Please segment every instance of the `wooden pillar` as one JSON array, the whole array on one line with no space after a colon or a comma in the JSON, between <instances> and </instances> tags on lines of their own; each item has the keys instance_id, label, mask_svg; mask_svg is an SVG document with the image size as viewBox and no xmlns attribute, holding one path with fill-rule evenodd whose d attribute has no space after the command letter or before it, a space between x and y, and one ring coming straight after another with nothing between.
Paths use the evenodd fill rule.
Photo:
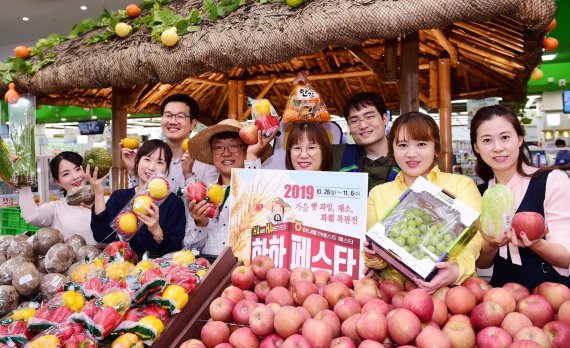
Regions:
<instances>
[{"instance_id":1,"label":"wooden pillar","mask_svg":"<svg viewBox=\"0 0 570 348\"><path fill-rule=\"evenodd\" d=\"M439 92L440 141L441 145L440 159L441 169L442 171L450 173L452 172L452 155L451 120L451 113L452 109L451 98L451 63L449 58L438 59Z\"/></svg>"},{"instance_id":2,"label":"wooden pillar","mask_svg":"<svg viewBox=\"0 0 570 348\"><path fill-rule=\"evenodd\" d=\"M419 110L419 92L418 88L419 68L419 36L418 32L413 33L402 36L401 43L401 68L400 91L400 102L401 114Z\"/></svg>"},{"instance_id":3,"label":"wooden pillar","mask_svg":"<svg viewBox=\"0 0 570 348\"><path fill-rule=\"evenodd\" d=\"M229 80L228 83L228 118L233 119L237 119L237 81L235 80Z\"/></svg>"},{"instance_id":4,"label":"wooden pillar","mask_svg":"<svg viewBox=\"0 0 570 348\"><path fill-rule=\"evenodd\" d=\"M240 120L243 116L243 114L245 110L246 101L245 90L245 81L240 79L237 83L237 119Z\"/></svg>"},{"instance_id":5,"label":"wooden pillar","mask_svg":"<svg viewBox=\"0 0 570 348\"><path fill-rule=\"evenodd\" d=\"M112 142L111 146L112 164L112 181L111 186L113 191L119 188L127 188L128 178L128 173L124 164L121 158L121 150L119 143L127 134L127 106L131 96L131 90L116 87L112 87Z\"/></svg>"},{"instance_id":6,"label":"wooden pillar","mask_svg":"<svg viewBox=\"0 0 570 348\"><path fill-rule=\"evenodd\" d=\"M382 77L383 81L397 81L397 72L396 74L397 66L397 49L398 41L396 37L392 39L385 39L385 49L384 60L385 64L384 69L384 73Z\"/></svg>"}]
</instances>

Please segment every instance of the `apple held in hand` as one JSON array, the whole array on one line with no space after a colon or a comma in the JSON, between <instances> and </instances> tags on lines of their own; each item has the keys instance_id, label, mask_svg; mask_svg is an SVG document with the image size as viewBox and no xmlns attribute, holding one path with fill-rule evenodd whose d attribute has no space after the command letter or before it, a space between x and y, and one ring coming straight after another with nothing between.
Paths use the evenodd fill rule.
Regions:
<instances>
[{"instance_id":1,"label":"apple held in hand","mask_svg":"<svg viewBox=\"0 0 570 348\"><path fill-rule=\"evenodd\" d=\"M193 201L199 202L205 199L207 190L206 185L202 182L197 182L199 181L192 183L191 183L186 187L186 191L188 196L188 200L190 201L195 200Z\"/></svg>"},{"instance_id":2,"label":"apple held in hand","mask_svg":"<svg viewBox=\"0 0 570 348\"><path fill-rule=\"evenodd\" d=\"M248 125L240 129L239 134L240 139L246 144L251 145L256 144L258 140L258 127L254 124L250 125Z\"/></svg>"},{"instance_id":3,"label":"apple held in hand","mask_svg":"<svg viewBox=\"0 0 570 348\"><path fill-rule=\"evenodd\" d=\"M521 238L521 232L524 232L529 240L533 241L542 238L545 233L545 223L544 218L541 214L534 212L519 212L514 215L512 222L512 226L518 238Z\"/></svg>"}]
</instances>

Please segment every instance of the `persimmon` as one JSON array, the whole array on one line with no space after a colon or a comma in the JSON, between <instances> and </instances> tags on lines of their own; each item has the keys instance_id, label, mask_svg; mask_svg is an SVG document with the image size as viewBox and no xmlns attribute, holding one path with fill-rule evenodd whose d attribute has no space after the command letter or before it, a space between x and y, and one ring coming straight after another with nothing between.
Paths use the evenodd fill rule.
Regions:
<instances>
[{"instance_id":1,"label":"persimmon","mask_svg":"<svg viewBox=\"0 0 570 348\"><path fill-rule=\"evenodd\" d=\"M22 46L17 46L14 50L15 57L24 59L28 57L29 57L30 53L31 53L31 49L30 47Z\"/></svg>"},{"instance_id":2,"label":"persimmon","mask_svg":"<svg viewBox=\"0 0 570 348\"><path fill-rule=\"evenodd\" d=\"M134 4L129 4L126 8L126 12L129 17L133 18L138 16L141 12L141 10L138 5Z\"/></svg>"},{"instance_id":3,"label":"persimmon","mask_svg":"<svg viewBox=\"0 0 570 348\"><path fill-rule=\"evenodd\" d=\"M552 37L545 37L543 41L543 45L546 51L550 52L556 50L559 44L558 40L556 38Z\"/></svg>"},{"instance_id":4,"label":"persimmon","mask_svg":"<svg viewBox=\"0 0 570 348\"><path fill-rule=\"evenodd\" d=\"M550 32L555 29L555 28L557 24L557 22L555 18L550 22L550 23L547 28L547 32Z\"/></svg>"},{"instance_id":5,"label":"persimmon","mask_svg":"<svg viewBox=\"0 0 570 348\"><path fill-rule=\"evenodd\" d=\"M530 76L531 80L540 80L543 78L544 74L542 70L539 67L535 67L532 71Z\"/></svg>"}]
</instances>

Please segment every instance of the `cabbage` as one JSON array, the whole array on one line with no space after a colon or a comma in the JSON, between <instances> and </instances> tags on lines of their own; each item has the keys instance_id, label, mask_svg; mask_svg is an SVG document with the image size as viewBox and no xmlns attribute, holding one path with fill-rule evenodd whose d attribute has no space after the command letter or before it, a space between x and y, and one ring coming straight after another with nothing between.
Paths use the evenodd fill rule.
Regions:
<instances>
[{"instance_id":1,"label":"cabbage","mask_svg":"<svg viewBox=\"0 0 570 348\"><path fill-rule=\"evenodd\" d=\"M510 229L513 216L515 213L515 199L511 190L504 185L498 184L493 187L486 190L483 196L482 201L480 220L480 231L490 237L497 237L502 233Z\"/></svg>"}]
</instances>

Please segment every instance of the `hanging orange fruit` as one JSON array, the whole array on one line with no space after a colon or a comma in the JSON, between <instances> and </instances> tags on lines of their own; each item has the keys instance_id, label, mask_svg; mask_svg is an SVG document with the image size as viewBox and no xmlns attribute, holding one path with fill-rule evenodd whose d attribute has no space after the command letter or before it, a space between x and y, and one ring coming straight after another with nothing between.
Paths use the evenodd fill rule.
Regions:
<instances>
[{"instance_id":1,"label":"hanging orange fruit","mask_svg":"<svg viewBox=\"0 0 570 348\"><path fill-rule=\"evenodd\" d=\"M10 104L14 104L17 103L20 97L20 96L16 90L15 88L15 84L14 83L10 83L9 85L9 89L6 93L4 98L6 102Z\"/></svg>"},{"instance_id":2,"label":"hanging orange fruit","mask_svg":"<svg viewBox=\"0 0 570 348\"><path fill-rule=\"evenodd\" d=\"M530 76L531 80L540 80L543 78L544 74L542 70L539 67L535 67L532 71Z\"/></svg>"},{"instance_id":3,"label":"hanging orange fruit","mask_svg":"<svg viewBox=\"0 0 570 348\"><path fill-rule=\"evenodd\" d=\"M557 24L557 22L555 18L550 22L550 23L547 28L547 32L550 32L555 29L555 28Z\"/></svg>"},{"instance_id":4,"label":"hanging orange fruit","mask_svg":"<svg viewBox=\"0 0 570 348\"><path fill-rule=\"evenodd\" d=\"M557 39L553 37L545 37L543 40L543 45L546 51L551 52L557 49L559 43Z\"/></svg>"},{"instance_id":5,"label":"hanging orange fruit","mask_svg":"<svg viewBox=\"0 0 570 348\"><path fill-rule=\"evenodd\" d=\"M31 49L30 47L22 46L17 46L14 50L14 54L16 58L21 58L23 59L28 58L31 53Z\"/></svg>"},{"instance_id":6,"label":"hanging orange fruit","mask_svg":"<svg viewBox=\"0 0 570 348\"><path fill-rule=\"evenodd\" d=\"M140 14L141 10L136 4L129 4L126 8L126 12L128 16L132 18L136 17Z\"/></svg>"}]
</instances>

